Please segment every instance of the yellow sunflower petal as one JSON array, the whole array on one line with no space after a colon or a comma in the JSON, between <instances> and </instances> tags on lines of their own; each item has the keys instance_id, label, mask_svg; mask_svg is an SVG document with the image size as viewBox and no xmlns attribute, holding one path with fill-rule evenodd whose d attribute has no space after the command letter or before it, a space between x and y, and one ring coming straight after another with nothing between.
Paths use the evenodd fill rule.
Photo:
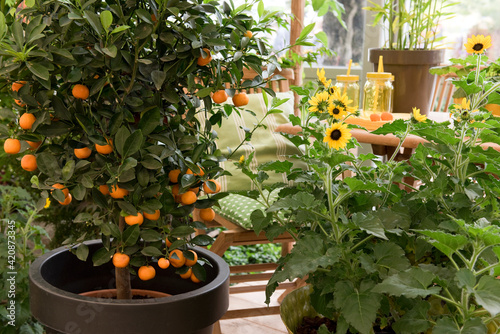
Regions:
<instances>
[{"instance_id":1,"label":"yellow sunflower petal","mask_svg":"<svg viewBox=\"0 0 500 334\"><path fill-rule=\"evenodd\" d=\"M464 44L465 47L467 52L473 54L481 54L487 49L492 46L491 40L491 36L484 37L484 35L473 35L472 37L468 39L466 44Z\"/></svg>"},{"instance_id":2,"label":"yellow sunflower petal","mask_svg":"<svg viewBox=\"0 0 500 334\"><path fill-rule=\"evenodd\" d=\"M352 136L350 131L347 127L347 124L339 123L334 123L330 128L326 130L325 136L322 142L328 143L329 147L337 150L345 148L350 140Z\"/></svg>"},{"instance_id":3,"label":"yellow sunflower petal","mask_svg":"<svg viewBox=\"0 0 500 334\"><path fill-rule=\"evenodd\" d=\"M421 115L420 113L420 109L414 107L413 110L413 118L418 122L425 122L427 119L426 115Z\"/></svg>"}]
</instances>

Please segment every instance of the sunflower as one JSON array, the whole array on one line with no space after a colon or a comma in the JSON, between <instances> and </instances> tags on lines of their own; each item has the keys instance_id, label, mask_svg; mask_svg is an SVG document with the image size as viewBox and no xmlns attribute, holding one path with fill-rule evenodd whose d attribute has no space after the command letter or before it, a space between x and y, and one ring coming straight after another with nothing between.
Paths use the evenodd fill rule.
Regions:
<instances>
[{"instance_id":1,"label":"sunflower","mask_svg":"<svg viewBox=\"0 0 500 334\"><path fill-rule=\"evenodd\" d=\"M345 148L347 144L351 138L351 131L347 128L347 124L339 123L334 123L331 128L326 130L326 134L322 142L328 143L329 147L337 150Z\"/></svg>"},{"instance_id":2,"label":"sunflower","mask_svg":"<svg viewBox=\"0 0 500 334\"><path fill-rule=\"evenodd\" d=\"M341 105L336 103L336 101L333 102L335 103L330 104L328 108L328 110L329 114L333 116L333 118L337 119L341 119L347 116L346 108L345 107Z\"/></svg>"},{"instance_id":3,"label":"sunflower","mask_svg":"<svg viewBox=\"0 0 500 334\"><path fill-rule=\"evenodd\" d=\"M355 107L351 107L349 106L353 101L348 98L347 94L341 94L337 89L332 95L331 99L337 106L341 106L348 113L353 113L357 110L357 106Z\"/></svg>"},{"instance_id":4,"label":"sunflower","mask_svg":"<svg viewBox=\"0 0 500 334\"><path fill-rule=\"evenodd\" d=\"M482 54L484 51L492 46L491 41L491 36L484 37L484 35L473 35L472 38L468 38L468 40L466 44L464 44L465 47L467 52L472 54Z\"/></svg>"},{"instance_id":5,"label":"sunflower","mask_svg":"<svg viewBox=\"0 0 500 334\"><path fill-rule=\"evenodd\" d=\"M318 79L325 87L329 87L331 84L331 78L330 80L326 80L326 78L324 68L320 69L322 70L317 69L317 73Z\"/></svg>"},{"instance_id":6,"label":"sunflower","mask_svg":"<svg viewBox=\"0 0 500 334\"><path fill-rule=\"evenodd\" d=\"M309 100L308 103L310 104L309 111L310 112L316 112L323 113L327 111L331 102L330 96L329 95L327 91L323 91L318 93Z\"/></svg>"},{"instance_id":7,"label":"sunflower","mask_svg":"<svg viewBox=\"0 0 500 334\"><path fill-rule=\"evenodd\" d=\"M412 118L418 122L425 122L427 119L426 115L421 115L420 113L420 109L414 107L413 110Z\"/></svg>"}]
</instances>

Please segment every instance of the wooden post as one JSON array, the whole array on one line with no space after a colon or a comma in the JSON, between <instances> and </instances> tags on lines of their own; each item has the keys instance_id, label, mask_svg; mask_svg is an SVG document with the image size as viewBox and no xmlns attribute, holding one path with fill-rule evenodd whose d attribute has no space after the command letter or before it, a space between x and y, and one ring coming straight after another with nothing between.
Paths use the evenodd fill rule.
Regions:
<instances>
[{"instance_id":1,"label":"wooden post","mask_svg":"<svg viewBox=\"0 0 500 334\"><path fill-rule=\"evenodd\" d=\"M305 0L291 0L291 12L293 16L291 23L290 32L290 43L294 43L299 36L303 29L304 25L304 20ZM293 85L298 86L302 86L302 63L296 65L294 69L294 78ZM302 54L301 46L294 46L292 49L294 52L300 55ZM295 112L295 116L300 116L297 106L296 105ZM295 95L295 100L297 104L298 98L297 93Z\"/></svg>"}]
</instances>

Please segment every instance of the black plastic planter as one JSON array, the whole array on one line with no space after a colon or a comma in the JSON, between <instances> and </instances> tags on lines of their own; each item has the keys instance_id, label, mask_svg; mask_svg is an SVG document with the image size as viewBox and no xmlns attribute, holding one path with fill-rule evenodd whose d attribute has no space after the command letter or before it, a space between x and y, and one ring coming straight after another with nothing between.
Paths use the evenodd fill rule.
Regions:
<instances>
[{"instance_id":1,"label":"black plastic planter","mask_svg":"<svg viewBox=\"0 0 500 334\"><path fill-rule=\"evenodd\" d=\"M211 334L213 325L227 311L229 303L229 267L220 257L211 252L201 248L196 248L196 252L212 264L212 268L207 266L207 282L196 284L173 273L175 268L157 269L157 276L151 281L142 281L137 278L132 278L132 288L161 291L173 295L169 297L132 300L119 300L95 298L80 296L79 293L93 290L114 288L114 268L111 262L102 266L94 267L91 260L91 254L101 247L100 241L86 242L90 250L89 260L85 262L79 260L66 247L62 247L41 256L30 266L30 279L31 313L46 327L47 333L59 333L76 334L80 333L105 334L115 333L130 334L151 334L160 333L183 334Z\"/></svg>"}]
</instances>

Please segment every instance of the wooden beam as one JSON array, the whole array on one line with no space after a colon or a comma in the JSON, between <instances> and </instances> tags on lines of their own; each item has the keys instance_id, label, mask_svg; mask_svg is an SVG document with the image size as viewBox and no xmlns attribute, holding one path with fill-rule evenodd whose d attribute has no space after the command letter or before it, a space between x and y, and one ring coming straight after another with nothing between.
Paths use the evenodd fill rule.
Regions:
<instances>
[{"instance_id":1,"label":"wooden beam","mask_svg":"<svg viewBox=\"0 0 500 334\"><path fill-rule=\"evenodd\" d=\"M303 29L304 25L304 20L305 0L291 0L291 12L293 16L291 23L290 32L290 43L294 43L299 36ZM302 64L298 64L294 70L295 74L294 85L299 86L302 84ZM301 46L295 46L291 49L299 55L302 54Z\"/></svg>"}]
</instances>

